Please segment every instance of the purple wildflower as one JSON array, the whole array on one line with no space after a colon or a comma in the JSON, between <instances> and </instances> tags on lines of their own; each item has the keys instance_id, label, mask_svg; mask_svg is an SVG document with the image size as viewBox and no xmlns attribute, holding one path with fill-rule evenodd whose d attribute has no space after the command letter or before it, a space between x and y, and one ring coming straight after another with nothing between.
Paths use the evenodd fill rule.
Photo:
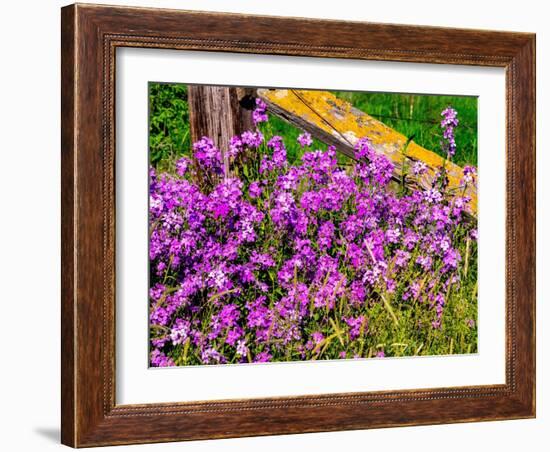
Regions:
<instances>
[{"instance_id":1,"label":"purple wildflower","mask_svg":"<svg viewBox=\"0 0 550 452\"><path fill-rule=\"evenodd\" d=\"M221 153L216 147L211 139L207 137L203 137L198 141L193 144L194 156L201 166L205 168L213 171L219 173L222 171L221 166Z\"/></svg>"},{"instance_id":2,"label":"purple wildflower","mask_svg":"<svg viewBox=\"0 0 550 452\"><path fill-rule=\"evenodd\" d=\"M260 131L256 130L255 132L247 131L243 132L241 136L241 140L244 145L250 148L258 148L263 142L264 138Z\"/></svg>"},{"instance_id":3,"label":"purple wildflower","mask_svg":"<svg viewBox=\"0 0 550 452\"><path fill-rule=\"evenodd\" d=\"M417 161L413 164L412 168L413 174L416 176L420 176L426 173L428 168L426 163L421 161Z\"/></svg>"},{"instance_id":4,"label":"purple wildflower","mask_svg":"<svg viewBox=\"0 0 550 452\"><path fill-rule=\"evenodd\" d=\"M250 184L249 189L249 194L251 198L258 198L262 193L262 189L260 183L257 181L255 181Z\"/></svg>"},{"instance_id":5,"label":"purple wildflower","mask_svg":"<svg viewBox=\"0 0 550 452\"><path fill-rule=\"evenodd\" d=\"M175 324L171 330L170 337L172 344L176 345L178 344L182 344L186 341L189 336L190 329L190 325L189 321L183 319L177 318Z\"/></svg>"},{"instance_id":6,"label":"purple wildflower","mask_svg":"<svg viewBox=\"0 0 550 452\"><path fill-rule=\"evenodd\" d=\"M477 171L475 167L474 166L466 165L463 169L463 174L462 185L467 185L473 183L475 184L475 182L477 175Z\"/></svg>"},{"instance_id":7,"label":"purple wildflower","mask_svg":"<svg viewBox=\"0 0 550 452\"><path fill-rule=\"evenodd\" d=\"M185 175L190 164L190 160L186 157L181 157L176 163L176 172L178 175L183 177Z\"/></svg>"},{"instance_id":8,"label":"purple wildflower","mask_svg":"<svg viewBox=\"0 0 550 452\"><path fill-rule=\"evenodd\" d=\"M266 112L267 106L263 100L259 98L256 98L255 103L256 103L256 107L253 111L252 116L255 127L256 126L260 123L268 121L268 116Z\"/></svg>"},{"instance_id":9,"label":"purple wildflower","mask_svg":"<svg viewBox=\"0 0 550 452\"><path fill-rule=\"evenodd\" d=\"M325 339L323 334L321 332L317 331L315 332L313 332L311 336L313 341L314 341L315 345L317 345L319 344Z\"/></svg>"},{"instance_id":10,"label":"purple wildflower","mask_svg":"<svg viewBox=\"0 0 550 452\"><path fill-rule=\"evenodd\" d=\"M168 367L173 366L175 365L172 359L166 356L164 353L157 349L154 349L151 353L150 360L151 366L156 367Z\"/></svg>"},{"instance_id":11,"label":"purple wildflower","mask_svg":"<svg viewBox=\"0 0 550 452\"><path fill-rule=\"evenodd\" d=\"M444 139L442 143L443 147L443 151L447 154L447 159L453 157L456 151L456 144L454 132L455 127L458 126L459 121L457 117L457 111L449 106L441 112L441 116L443 116L441 123L441 127L443 130L443 137Z\"/></svg>"},{"instance_id":12,"label":"purple wildflower","mask_svg":"<svg viewBox=\"0 0 550 452\"><path fill-rule=\"evenodd\" d=\"M367 320L365 316L362 315L356 318L352 317L343 317L343 319L350 329L349 332L350 339L353 340L357 339L360 335L365 333L367 328Z\"/></svg>"},{"instance_id":13,"label":"purple wildflower","mask_svg":"<svg viewBox=\"0 0 550 452\"><path fill-rule=\"evenodd\" d=\"M313 142L311 135L307 132L304 132L298 136L297 140L301 147L303 148L311 145Z\"/></svg>"}]
</instances>

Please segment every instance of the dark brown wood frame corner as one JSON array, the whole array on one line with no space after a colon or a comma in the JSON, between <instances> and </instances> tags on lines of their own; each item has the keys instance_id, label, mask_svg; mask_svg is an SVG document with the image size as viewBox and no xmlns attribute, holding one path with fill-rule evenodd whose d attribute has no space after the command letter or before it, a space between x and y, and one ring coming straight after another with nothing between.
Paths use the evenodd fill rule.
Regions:
<instances>
[{"instance_id":1,"label":"dark brown wood frame corner","mask_svg":"<svg viewBox=\"0 0 550 452\"><path fill-rule=\"evenodd\" d=\"M304 19L86 5L77 4L62 8L62 443L75 447L355 429L534 417L535 413L535 38L533 34ZM506 383L502 385L222 401L119 406L115 402L114 320L115 316L115 274L114 73L116 47L138 47L433 63L505 67L506 71L507 135L506 227Z\"/></svg>"}]
</instances>

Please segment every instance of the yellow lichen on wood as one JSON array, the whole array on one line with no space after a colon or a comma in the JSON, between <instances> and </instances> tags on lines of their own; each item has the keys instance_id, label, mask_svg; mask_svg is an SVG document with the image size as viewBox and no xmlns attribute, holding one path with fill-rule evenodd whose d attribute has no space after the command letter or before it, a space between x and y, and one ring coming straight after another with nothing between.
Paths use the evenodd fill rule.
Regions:
<instances>
[{"instance_id":1,"label":"yellow lichen on wood","mask_svg":"<svg viewBox=\"0 0 550 452\"><path fill-rule=\"evenodd\" d=\"M448 179L448 191L453 194L460 190L460 181L462 177L462 168L413 142L409 142L405 136L329 92L286 89L259 89L258 94L266 103L270 111L291 123L309 132L321 141L334 145L342 153L354 158L353 147L359 139L365 137L369 138L376 152L384 154L394 163L395 178L400 179L405 171L408 180L412 177L408 169L417 159L428 165L428 174L414 181L423 188L430 188L433 175L444 165ZM469 211L474 215L477 211L477 195L475 187L468 187L465 194L470 196Z\"/></svg>"}]
</instances>

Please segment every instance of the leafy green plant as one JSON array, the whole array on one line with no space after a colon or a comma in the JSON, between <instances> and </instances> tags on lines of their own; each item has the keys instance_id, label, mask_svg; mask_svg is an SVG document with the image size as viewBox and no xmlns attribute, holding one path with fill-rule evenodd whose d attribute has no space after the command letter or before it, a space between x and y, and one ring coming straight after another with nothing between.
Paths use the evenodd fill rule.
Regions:
<instances>
[{"instance_id":1,"label":"leafy green plant","mask_svg":"<svg viewBox=\"0 0 550 452\"><path fill-rule=\"evenodd\" d=\"M171 84L151 82L149 86L149 147L150 163L155 167L161 166L163 162L171 161L178 156L182 155L190 149L189 116L187 97L187 86L183 84Z\"/></svg>"}]
</instances>

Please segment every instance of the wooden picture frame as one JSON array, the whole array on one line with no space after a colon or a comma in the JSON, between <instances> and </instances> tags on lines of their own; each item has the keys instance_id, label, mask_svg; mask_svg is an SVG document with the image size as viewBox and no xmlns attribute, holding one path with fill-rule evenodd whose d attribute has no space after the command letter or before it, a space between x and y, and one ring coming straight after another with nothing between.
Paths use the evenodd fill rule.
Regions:
<instances>
[{"instance_id":1,"label":"wooden picture frame","mask_svg":"<svg viewBox=\"0 0 550 452\"><path fill-rule=\"evenodd\" d=\"M75 4L62 9L62 380L62 443L76 447L327 431L460 422L528 418L535 416L535 34L320 20ZM501 385L337 394L294 397L120 406L115 403L115 132L115 50L119 47L138 47L211 51L501 67L506 69L506 383Z\"/></svg>"}]
</instances>

